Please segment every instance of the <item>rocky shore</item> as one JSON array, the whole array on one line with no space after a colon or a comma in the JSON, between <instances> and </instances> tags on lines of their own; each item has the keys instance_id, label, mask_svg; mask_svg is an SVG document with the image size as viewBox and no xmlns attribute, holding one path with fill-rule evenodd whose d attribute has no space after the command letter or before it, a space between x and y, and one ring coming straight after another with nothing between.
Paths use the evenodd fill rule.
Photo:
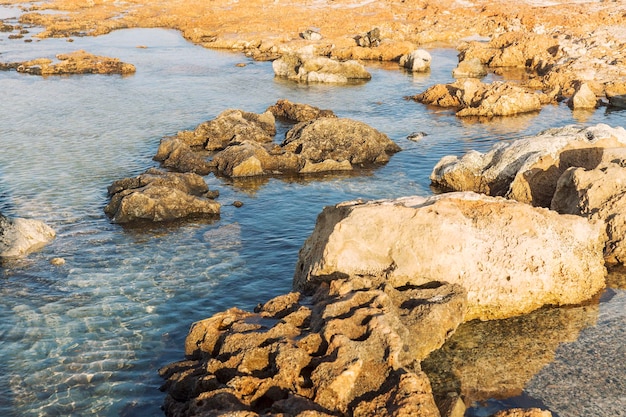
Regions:
<instances>
[{"instance_id":1,"label":"rocky shore","mask_svg":"<svg viewBox=\"0 0 626 417\"><path fill-rule=\"evenodd\" d=\"M464 368L453 362L445 344L463 323L517 317L544 308L578 305L593 298L605 287L606 267L625 264L624 176L626 135L623 129L599 125L585 129L572 127L544 132L535 137L497 145L490 151L443 158L430 175L433 185L444 191L462 191L424 199L417 197L375 202L347 202L325 209L300 253L294 276L294 291L260 304L252 313L233 308L193 324L185 342L185 359L160 369L167 395L164 406L167 416L346 416L463 416L471 391L425 373L442 366L462 379ZM166 27L178 29L189 40L207 47L239 50L259 60L273 60L275 75L297 82L364 82L370 77L358 60L392 60L412 71L429 61L418 49L428 45L454 46L460 51L455 83L435 85L411 98L427 105L453 108L458 116L504 116L540 110L542 106L566 99L575 111L604 105L623 107L626 95L625 1L589 3L550 2L388 0L384 1L311 1L299 4L265 0L196 2L170 1L113 3L102 1L58 0L30 5L19 22L46 28L38 37L65 37L97 35L128 27ZM231 109L198 127L162 141L155 159L179 175L156 170L114 183L109 190L111 202L104 211L118 224L137 219L160 220L220 212L201 176L213 172L230 178L262 175L303 174L381 164L400 149L383 134L360 122L339 118L320 109L305 109L316 114L303 120L289 112L293 104L277 103L278 110L257 114ZM280 145L273 143L275 117L291 117L298 122ZM516 67L519 79L486 84L479 80L488 72L500 73ZM496 416L550 416L548 411L532 409L500 411ZM44 62L20 66L36 73ZM142 209L123 210L134 198ZM154 204L156 194L168 198ZM48 9L64 11L59 14L44 13ZM189 201L184 210L177 203Z\"/></svg>"}]
</instances>

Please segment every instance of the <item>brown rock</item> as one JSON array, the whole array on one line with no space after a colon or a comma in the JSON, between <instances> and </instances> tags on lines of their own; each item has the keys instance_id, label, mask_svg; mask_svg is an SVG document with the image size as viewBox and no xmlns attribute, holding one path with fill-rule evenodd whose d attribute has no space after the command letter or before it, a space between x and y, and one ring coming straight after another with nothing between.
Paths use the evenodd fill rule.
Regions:
<instances>
[{"instance_id":1,"label":"brown rock","mask_svg":"<svg viewBox=\"0 0 626 417\"><path fill-rule=\"evenodd\" d=\"M269 111L276 117L298 122L310 121L322 117L336 117L332 110L323 110L316 107L305 104L293 103L285 99L281 99L267 109Z\"/></svg>"},{"instance_id":2,"label":"brown rock","mask_svg":"<svg viewBox=\"0 0 626 417\"><path fill-rule=\"evenodd\" d=\"M23 62L17 67L17 71L37 75L85 74L89 73L98 74L120 74L124 75L136 72L134 65L119 61L119 59L93 55L83 50L79 50L68 54L60 54L55 57L62 62L54 63L49 59L39 59Z\"/></svg>"},{"instance_id":3,"label":"brown rock","mask_svg":"<svg viewBox=\"0 0 626 417\"><path fill-rule=\"evenodd\" d=\"M105 213L116 223L127 223L145 220L156 222L167 221L193 216L214 216L220 213L220 204L205 196L210 195L209 190L204 181L199 175L191 173L182 174L165 172L155 169L150 169L140 176L116 181L109 188L110 202L104 209Z\"/></svg>"}]
</instances>

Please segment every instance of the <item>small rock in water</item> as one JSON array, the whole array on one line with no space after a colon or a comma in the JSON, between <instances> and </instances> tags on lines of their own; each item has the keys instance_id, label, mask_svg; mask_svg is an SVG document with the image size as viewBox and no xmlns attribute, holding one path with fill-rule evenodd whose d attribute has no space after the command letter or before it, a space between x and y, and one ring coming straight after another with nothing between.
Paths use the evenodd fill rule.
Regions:
<instances>
[{"instance_id":1,"label":"small rock in water","mask_svg":"<svg viewBox=\"0 0 626 417\"><path fill-rule=\"evenodd\" d=\"M57 266L60 266L65 264L66 262L64 258L59 257L55 257L50 260L50 264Z\"/></svg>"},{"instance_id":2,"label":"small rock in water","mask_svg":"<svg viewBox=\"0 0 626 417\"><path fill-rule=\"evenodd\" d=\"M238 208L242 207L245 204L242 202L237 200L233 202L233 206L237 207Z\"/></svg>"},{"instance_id":3,"label":"small rock in water","mask_svg":"<svg viewBox=\"0 0 626 417\"><path fill-rule=\"evenodd\" d=\"M407 136L407 139L413 141L419 141L425 137L426 135L427 137L427 133L423 132L413 132Z\"/></svg>"}]
</instances>

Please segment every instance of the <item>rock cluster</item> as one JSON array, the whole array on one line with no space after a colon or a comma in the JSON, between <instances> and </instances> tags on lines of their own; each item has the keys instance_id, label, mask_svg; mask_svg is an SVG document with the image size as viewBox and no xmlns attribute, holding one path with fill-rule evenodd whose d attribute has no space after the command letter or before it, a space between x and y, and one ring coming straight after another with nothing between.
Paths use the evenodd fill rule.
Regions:
<instances>
[{"instance_id":1,"label":"rock cluster","mask_svg":"<svg viewBox=\"0 0 626 417\"><path fill-rule=\"evenodd\" d=\"M364 66L355 60L341 61L325 57L297 55L286 55L272 62L272 67L276 76L294 81L305 82L337 83L342 84L358 81L365 81L371 79L371 74L366 70Z\"/></svg>"},{"instance_id":2,"label":"rock cluster","mask_svg":"<svg viewBox=\"0 0 626 417\"><path fill-rule=\"evenodd\" d=\"M59 54L55 57L61 62L53 62L53 60L46 58L42 58L23 62L2 64L0 69L14 69L20 72L29 74L46 76L51 75L76 74L120 74L124 75L136 72L134 65L122 62L118 59L94 55L81 50L66 54Z\"/></svg>"},{"instance_id":3,"label":"rock cluster","mask_svg":"<svg viewBox=\"0 0 626 417\"><path fill-rule=\"evenodd\" d=\"M205 216L214 217L220 214L220 204L212 199L217 196L216 192L211 192L202 177L193 173L171 173L152 168L137 177L115 181L108 189L110 200L104 210L114 223L125 224L141 221L161 222L175 220L184 218Z\"/></svg>"},{"instance_id":4,"label":"rock cluster","mask_svg":"<svg viewBox=\"0 0 626 417\"><path fill-rule=\"evenodd\" d=\"M4 259L21 257L44 246L54 239L56 235L55 231L43 222L34 219L14 218L8 218L0 213L0 261Z\"/></svg>"},{"instance_id":5,"label":"rock cluster","mask_svg":"<svg viewBox=\"0 0 626 417\"><path fill-rule=\"evenodd\" d=\"M610 264L623 263L626 259L624 236L624 218L621 213L626 212L623 180L626 176L626 130L601 124L583 129L572 126L547 130L535 136L509 142L501 142L484 154L472 151L461 157L449 156L442 158L434 168L431 177L432 184L444 190L473 191L495 196L503 196L536 206L547 207L562 213L577 214L606 224L607 240L605 250L606 261Z\"/></svg>"},{"instance_id":6,"label":"rock cluster","mask_svg":"<svg viewBox=\"0 0 626 417\"><path fill-rule=\"evenodd\" d=\"M171 364L161 369L160 374L167 380L163 388L168 393L164 408L167 416L240 415L252 416L265 415L322 416L352 415L357 416L440 416L431 392L429 380L420 369L420 362L431 351L440 347L448 334L452 333L463 318L465 307L465 291L459 286L435 282L420 286L407 285L396 288L389 284L373 282L365 278L347 281L339 279L322 286L309 298L295 292L280 296L260 306L252 313L233 308L196 323L192 326L185 343L187 360Z\"/></svg>"},{"instance_id":7,"label":"rock cluster","mask_svg":"<svg viewBox=\"0 0 626 417\"><path fill-rule=\"evenodd\" d=\"M154 159L161 162L164 167L183 172L193 172L203 175L211 172L230 177L245 177L284 174L305 174L329 171L340 171L386 163L392 154L399 151L399 147L384 134L362 122L336 117L331 111L318 109L311 106L293 103L286 100L280 100L261 115L237 110L227 110L213 120L201 124L193 131L184 131L162 140ZM272 141L276 131L274 114L278 117L301 121L288 131L282 143L277 144ZM210 160L207 151L215 152Z\"/></svg>"},{"instance_id":8,"label":"rock cluster","mask_svg":"<svg viewBox=\"0 0 626 417\"><path fill-rule=\"evenodd\" d=\"M476 78L460 78L451 84L438 84L429 88L424 92L407 98L426 104L444 107L451 107L457 110L456 115L461 117L468 116L481 116L485 117L502 116L507 116L536 111L540 110L542 105L554 100L556 93L548 94L534 92L513 83L500 81L489 84L483 83Z\"/></svg>"},{"instance_id":9,"label":"rock cluster","mask_svg":"<svg viewBox=\"0 0 626 417\"><path fill-rule=\"evenodd\" d=\"M606 272L603 259L604 231L601 224L592 224L578 216L564 216L552 211L509 200L472 193L450 193L428 198L414 197L365 203L344 203L326 208L319 216L315 229L301 249L294 277L294 289L308 291L321 283L340 277L365 277L382 280L397 287L405 285L423 285L432 280L439 280L463 286L468 292L468 310L464 320L480 319L484 320L499 319L527 313L545 305L576 304L588 299L604 288Z\"/></svg>"}]
</instances>

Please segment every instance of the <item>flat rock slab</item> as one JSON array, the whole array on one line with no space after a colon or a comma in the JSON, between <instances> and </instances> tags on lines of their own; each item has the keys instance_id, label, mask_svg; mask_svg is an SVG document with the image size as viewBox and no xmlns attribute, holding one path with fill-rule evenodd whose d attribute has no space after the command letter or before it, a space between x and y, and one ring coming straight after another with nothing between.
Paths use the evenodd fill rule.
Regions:
<instances>
[{"instance_id":1,"label":"flat rock slab","mask_svg":"<svg viewBox=\"0 0 626 417\"><path fill-rule=\"evenodd\" d=\"M79 50L68 54L59 54L56 56L57 62L47 58L43 58L22 62L4 64L0 65L0 69L15 69L19 72L35 75L47 76L52 75L87 74L119 74L124 75L131 74L136 72L135 66L131 64L122 62L119 59L94 55L83 50Z\"/></svg>"},{"instance_id":2,"label":"flat rock slab","mask_svg":"<svg viewBox=\"0 0 626 417\"><path fill-rule=\"evenodd\" d=\"M582 217L566 215L501 198L494 198L472 193L451 193L430 198L414 197L365 203L348 202L325 208L318 218L315 230L301 248L294 278L294 289L310 292L321 284L339 277L366 277L395 286L424 284L434 280L462 285L468 291L468 311L464 320L479 319L483 320L504 318L530 312L544 305L576 304L588 299L605 287L605 272L603 252L605 238L603 223L591 224Z\"/></svg>"}]
</instances>

